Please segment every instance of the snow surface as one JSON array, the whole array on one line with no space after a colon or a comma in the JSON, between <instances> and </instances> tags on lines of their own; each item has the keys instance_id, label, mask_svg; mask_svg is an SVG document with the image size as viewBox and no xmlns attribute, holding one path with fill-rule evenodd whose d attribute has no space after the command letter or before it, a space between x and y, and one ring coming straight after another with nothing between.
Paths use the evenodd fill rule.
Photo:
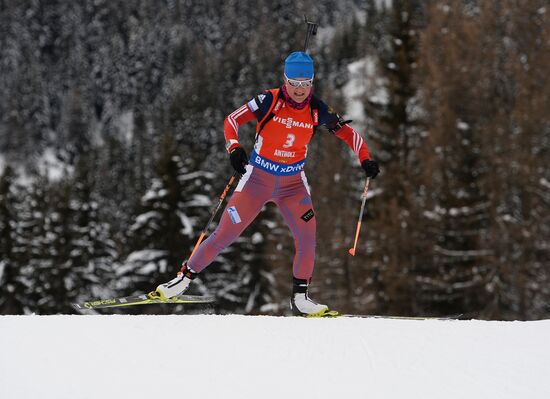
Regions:
<instances>
[{"instance_id":1,"label":"snow surface","mask_svg":"<svg viewBox=\"0 0 550 399\"><path fill-rule=\"evenodd\" d=\"M257 316L75 316L0 316L0 397L23 399L148 398L382 398L387 399L468 398L545 398L550 398L550 322L421 321L349 318L327 319Z\"/></svg>"}]
</instances>

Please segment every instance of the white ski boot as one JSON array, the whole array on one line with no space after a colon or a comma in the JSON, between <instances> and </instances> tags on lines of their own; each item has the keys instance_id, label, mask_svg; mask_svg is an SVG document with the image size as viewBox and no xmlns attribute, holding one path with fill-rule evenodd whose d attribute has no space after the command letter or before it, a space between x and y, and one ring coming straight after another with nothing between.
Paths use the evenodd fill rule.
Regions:
<instances>
[{"instance_id":1,"label":"white ski boot","mask_svg":"<svg viewBox=\"0 0 550 399\"><path fill-rule=\"evenodd\" d=\"M339 312L330 311L327 305L319 304L310 299L307 294L308 282L307 280L298 279L294 278L293 291L290 303L293 314L297 316L316 317L337 316Z\"/></svg>"},{"instance_id":2,"label":"white ski boot","mask_svg":"<svg viewBox=\"0 0 550 399\"><path fill-rule=\"evenodd\" d=\"M166 283L160 285L156 288L156 292L162 299L166 299L179 296L186 292L190 284L197 274L193 272L187 268L187 262L184 262L180 271L175 278Z\"/></svg>"}]
</instances>

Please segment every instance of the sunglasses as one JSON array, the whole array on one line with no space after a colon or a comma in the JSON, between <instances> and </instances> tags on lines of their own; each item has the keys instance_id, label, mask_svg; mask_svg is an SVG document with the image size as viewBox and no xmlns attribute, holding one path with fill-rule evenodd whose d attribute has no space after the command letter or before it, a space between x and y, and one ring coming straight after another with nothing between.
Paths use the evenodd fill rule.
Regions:
<instances>
[{"instance_id":1,"label":"sunglasses","mask_svg":"<svg viewBox=\"0 0 550 399\"><path fill-rule=\"evenodd\" d=\"M285 78L288 83L293 87L311 87L313 83L313 77L312 79L304 80L299 80L288 78L285 73Z\"/></svg>"}]
</instances>

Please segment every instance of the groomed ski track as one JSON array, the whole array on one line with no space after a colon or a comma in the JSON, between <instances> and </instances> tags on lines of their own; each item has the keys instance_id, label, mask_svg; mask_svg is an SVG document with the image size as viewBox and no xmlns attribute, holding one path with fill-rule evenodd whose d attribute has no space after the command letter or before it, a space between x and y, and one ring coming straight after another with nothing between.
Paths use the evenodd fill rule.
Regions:
<instances>
[{"instance_id":1,"label":"groomed ski track","mask_svg":"<svg viewBox=\"0 0 550 399\"><path fill-rule=\"evenodd\" d=\"M516 322L363 319L355 318L313 319L258 316L120 316L0 316L0 398L82 399L245 398L382 398L386 399L435 398L516 398L550 398L550 321Z\"/></svg>"}]
</instances>

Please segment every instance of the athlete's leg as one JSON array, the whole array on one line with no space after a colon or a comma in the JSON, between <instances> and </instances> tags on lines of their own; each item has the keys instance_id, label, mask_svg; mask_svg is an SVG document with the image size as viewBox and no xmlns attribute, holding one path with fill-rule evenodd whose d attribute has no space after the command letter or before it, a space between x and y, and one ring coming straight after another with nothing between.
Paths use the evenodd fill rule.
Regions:
<instances>
[{"instance_id":1,"label":"athlete's leg","mask_svg":"<svg viewBox=\"0 0 550 399\"><path fill-rule=\"evenodd\" d=\"M285 190L284 194L276 198L275 202L279 208L294 237L295 247L296 251L293 264L293 275L295 278L310 281L314 269L316 238L316 221L311 198L304 176L304 181L300 180Z\"/></svg>"},{"instance_id":2,"label":"athlete's leg","mask_svg":"<svg viewBox=\"0 0 550 399\"><path fill-rule=\"evenodd\" d=\"M254 170L251 166L247 166L247 172L242 178L223 212L220 222L216 229L199 247L193 256L187 263L188 268L194 272L198 273L208 266L221 251L237 239L246 227L253 221L272 194L272 189L265 180L265 172Z\"/></svg>"}]
</instances>

